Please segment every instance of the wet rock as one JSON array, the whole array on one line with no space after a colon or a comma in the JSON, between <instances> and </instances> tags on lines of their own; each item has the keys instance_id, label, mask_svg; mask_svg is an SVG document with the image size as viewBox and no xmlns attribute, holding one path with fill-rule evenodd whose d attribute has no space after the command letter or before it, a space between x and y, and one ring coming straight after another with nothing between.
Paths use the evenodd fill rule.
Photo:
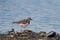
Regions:
<instances>
[{"instance_id":1,"label":"wet rock","mask_svg":"<svg viewBox=\"0 0 60 40\"><path fill-rule=\"evenodd\" d=\"M52 31L50 32L45 36L50 37L55 37L56 36L56 32Z\"/></svg>"}]
</instances>

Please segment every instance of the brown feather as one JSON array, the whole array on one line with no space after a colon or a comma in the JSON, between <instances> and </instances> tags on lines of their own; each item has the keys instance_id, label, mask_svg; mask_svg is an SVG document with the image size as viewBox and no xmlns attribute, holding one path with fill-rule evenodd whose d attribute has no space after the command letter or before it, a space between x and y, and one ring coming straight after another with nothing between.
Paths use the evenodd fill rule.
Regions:
<instances>
[{"instance_id":1,"label":"brown feather","mask_svg":"<svg viewBox=\"0 0 60 40\"><path fill-rule=\"evenodd\" d=\"M17 22L13 22L13 23L20 24L26 24L26 23L30 24L30 20L33 20L30 18L28 18Z\"/></svg>"}]
</instances>

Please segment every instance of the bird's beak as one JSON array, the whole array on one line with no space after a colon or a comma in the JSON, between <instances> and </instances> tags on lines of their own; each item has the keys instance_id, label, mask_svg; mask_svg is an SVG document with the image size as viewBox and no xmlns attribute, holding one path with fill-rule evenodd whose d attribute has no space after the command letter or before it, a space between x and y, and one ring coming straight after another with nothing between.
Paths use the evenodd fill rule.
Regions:
<instances>
[{"instance_id":1,"label":"bird's beak","mask_svg":"<svg viewBox=\"0 0 60 40\"><path fill-rule=\"evenodd\" d=\"M31 18L31 20L32 20L32 19Z\"/></svg>"}]
</instances>

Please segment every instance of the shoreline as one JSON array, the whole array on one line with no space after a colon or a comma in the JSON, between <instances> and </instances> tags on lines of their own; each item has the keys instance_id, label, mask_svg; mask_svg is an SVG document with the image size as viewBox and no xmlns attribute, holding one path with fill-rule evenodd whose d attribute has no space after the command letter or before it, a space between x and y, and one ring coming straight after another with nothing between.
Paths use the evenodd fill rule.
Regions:
<instances>
[{"instance_id":1,"label":"shoreline","mask_svg":"<svg viewBox=\"0 0 60 40\"><path fill-rule=\"evenodd\" d=\"M15 31L13 29L12 31L8 31L8 34L4 35L6 34L0 34L0 39L3 40L58 40L59 39L60 40L60 34L53 31L48 32L50 33L43 32L45 31L41 31L38 33L34 32L30 30L23 30L25 31L15 33Z\"/></svg>"}]
</instances>

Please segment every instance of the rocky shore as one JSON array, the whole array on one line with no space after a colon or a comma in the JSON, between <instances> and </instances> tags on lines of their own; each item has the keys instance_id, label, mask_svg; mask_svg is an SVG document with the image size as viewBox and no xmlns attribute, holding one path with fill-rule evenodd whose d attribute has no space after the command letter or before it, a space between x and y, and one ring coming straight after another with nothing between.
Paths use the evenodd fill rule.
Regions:
<instances>
[{"instance_id":1,"label":"rocky shore","mask_svg":"<svg viewBox=\"0 0 60 40\"><path fill-rule=\"evenodd\" d=\"M15 33L14 30L10 31L9 31L7 35L2 34L4 35L0 34L0 40L60 40L60 34L57 33L53 31L51 31L48 33L42 31L38 33L36 33L30 30L24 30L23 32L19 32Z\"/></svg>"}]
</instances>

